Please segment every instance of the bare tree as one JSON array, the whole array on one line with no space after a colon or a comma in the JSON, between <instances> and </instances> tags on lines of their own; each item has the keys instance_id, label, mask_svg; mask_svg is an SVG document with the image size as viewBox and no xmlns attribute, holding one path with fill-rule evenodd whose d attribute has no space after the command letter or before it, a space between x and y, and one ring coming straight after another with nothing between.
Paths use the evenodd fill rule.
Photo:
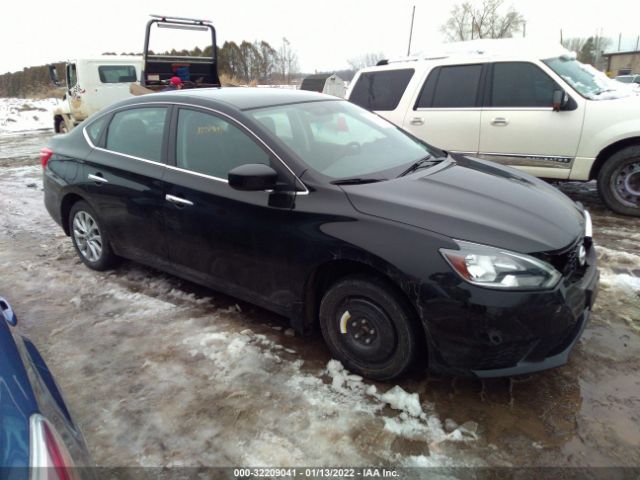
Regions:
<instances>
[{"instance_id":1,"label":"bare tree","mask_svg":"<svg viewBox=\"0 0 640 480\"><path fill-rule=\"evenodd\" d=\"M504 0L482 0L480 1L467 1L455 5L450 13L450 19L440 28L450 41L462 41L474 39L493 38L509 38L520 31L525 22L524 17L511 6L502 14Z\"/></svg>"},{"instance_id":2,"label":"bare tree","mask_svg":"<svg viewBox=\"0 0 640 480\"><path fill-rule=\"evenodd\" d=\"M370 52L363 55L349 59L347 62L352 69L356 71L366 67L375 65L386 56L381 52Z\"/></svg>"},{"instance_id":3,"label":"bare tree","mask_svg":"<svg viewBox=\"0 0 640 480\"><path fill-rule=\"evenodd\" d=\"M296 52L291 48L290 43L284 36L278 52L278 62L279 71L282 76L282 80L287 84L290 84L292 74L297 73L298 67L298 58Z\"/></svg>"}]
</instances>

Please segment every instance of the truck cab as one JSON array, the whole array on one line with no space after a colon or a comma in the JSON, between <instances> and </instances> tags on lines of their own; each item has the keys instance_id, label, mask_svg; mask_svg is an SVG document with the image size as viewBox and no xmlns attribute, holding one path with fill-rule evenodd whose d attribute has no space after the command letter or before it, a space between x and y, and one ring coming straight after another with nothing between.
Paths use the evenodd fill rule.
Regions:
<instances>
[{"instance_id":1,"label":"truck cab","mask_svg":"<svg viewBox=\"0 0 640 480\"><path fill-rule=\"evenodd\" d=\"M142 69L142 56L103 56L96 58L75 59L67 62L65 70L66 85L62 104L54 110L54 126L56 133L66 133L94 113L109 105L132 96L130 92L130 84L139 81ZM53 79L57 81L57 72L52 71Z\"/></svg>"}]
</instances>

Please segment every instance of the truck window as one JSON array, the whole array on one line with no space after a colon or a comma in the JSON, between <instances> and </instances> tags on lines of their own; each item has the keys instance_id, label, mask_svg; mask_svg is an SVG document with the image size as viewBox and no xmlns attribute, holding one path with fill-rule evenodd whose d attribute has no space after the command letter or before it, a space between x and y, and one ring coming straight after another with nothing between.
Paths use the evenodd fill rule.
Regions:
<instances>
[{"instance_id":1,"label":"truck window","mask_svg":"<svg viewBox=\"0 0 640 480\"><path fill-rule=\"evenodd\" d=\"M416 106L418 108L463 108L476 107L482 66L478 64L464 65L437 67L432 70L425 82Z\"/></svg>"},{"instance_id":2,"label":"truck window","mask_svg":"<svg viewBox=\"0 0 640 480\"><path fill-rule=\"evenodd\" d=\"M76 65L74 64L68 64L67 67L67 88L71 88L77 84L77 80Z\"/></svg>"},{"instance_id":3,"label":"truck window","mask_svg":"<svg viewBox=\"0 0 640 480\"><path fill-rule=\"evenodd\" d=\"M143 159L161 162L162 143L167 107L143 107L120 111L114 115L108 127L106 145L106 149Z\"/></svg>"},{"instance_id":4,"label":"truck window","mask_svg":"<svg viewBox=\"0 0 640 480\"><path fill-rule=\"evenodd\" d=\"M100 81L103 83L129 83L137 81L137 77L135 67L130 65L110 65L106 66L99 66L98 69Z\"/></svg>"},{"instance_id":5,"label":"truck window","mask_svg":"<svg viewBox=\"0 0 640 480\"><path fill-rule=\"evenodd\" d=\"M494 107L552 107L553 91L560 88L547 74L534 64L523 62L502 62L494 64L489 106Z\"/></svg>"},{"instance_id":6,"label":"truck window","mask_svg":"<svg viewBox=\"0 0 640 480\"><path fill-rule=\"evenodd\" d=\"M414 69L400 69L398 70L390 70L375 72L367 72L361 74L350 96L349 100L353 103L369 110L376 111L393 111L398 105L410 80L414 73Z\"/></svg>"}]
</instances>

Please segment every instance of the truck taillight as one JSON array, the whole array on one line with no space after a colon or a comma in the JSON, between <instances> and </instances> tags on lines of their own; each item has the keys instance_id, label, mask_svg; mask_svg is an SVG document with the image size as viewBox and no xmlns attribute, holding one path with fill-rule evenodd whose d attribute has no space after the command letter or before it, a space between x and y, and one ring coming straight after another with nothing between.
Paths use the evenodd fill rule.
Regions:
<instances>
[{"instance_id":1,"label":"truck taillight","mask_svg":"<svg viewBox=\"0 0 640 480\"><path fill-rule=\"evenodd\" d=\"M68 451L54 427L46 418L39 414L33 414L30 420L30 443L31 451L30 456L31 476L31 480L76 480L77 477L74 472L74 464Z\"/></svg>"},{"instance_id":2,"label":"truck taillight","mask_svg":"<svg viewBox=\"0 0 640 480\"><path fill-rule=\"evenodd\" d=\"M47 163L53 154L54 153L51 149L47 147L43 147L40 151L40 158L43 170L46 167Z\"/></svg>"}]
</instances>

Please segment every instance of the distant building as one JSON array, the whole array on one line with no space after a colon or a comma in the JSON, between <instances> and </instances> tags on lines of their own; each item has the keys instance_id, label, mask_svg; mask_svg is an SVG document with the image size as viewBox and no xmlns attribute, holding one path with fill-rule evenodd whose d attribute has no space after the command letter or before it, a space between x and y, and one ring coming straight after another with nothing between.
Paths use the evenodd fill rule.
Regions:
<instances>
[{"instance_id":1,"label":"distant building","mask_svg":"<svg viewBox=\"0 0 640 480\"><path fill-rule=\"evenodd\" d=\"M640 73L640 50L635 51L617 52L604 53L602 56L605 62L604 67L607 72L614 76Z\"/></svg>"},{"instance_id":2,"label":"distant building","mask_svg":"<svg viewBox=\"0 0 640 480\"><path fill-rule=\"evenodd\" d=\"M303 79L300 89L303 90L314 91L331 95L342 98L344 98L346 90L346 83L338 75L326 73L324 74L316 74L308 76Z\"/></svg>"}]
</instances>

